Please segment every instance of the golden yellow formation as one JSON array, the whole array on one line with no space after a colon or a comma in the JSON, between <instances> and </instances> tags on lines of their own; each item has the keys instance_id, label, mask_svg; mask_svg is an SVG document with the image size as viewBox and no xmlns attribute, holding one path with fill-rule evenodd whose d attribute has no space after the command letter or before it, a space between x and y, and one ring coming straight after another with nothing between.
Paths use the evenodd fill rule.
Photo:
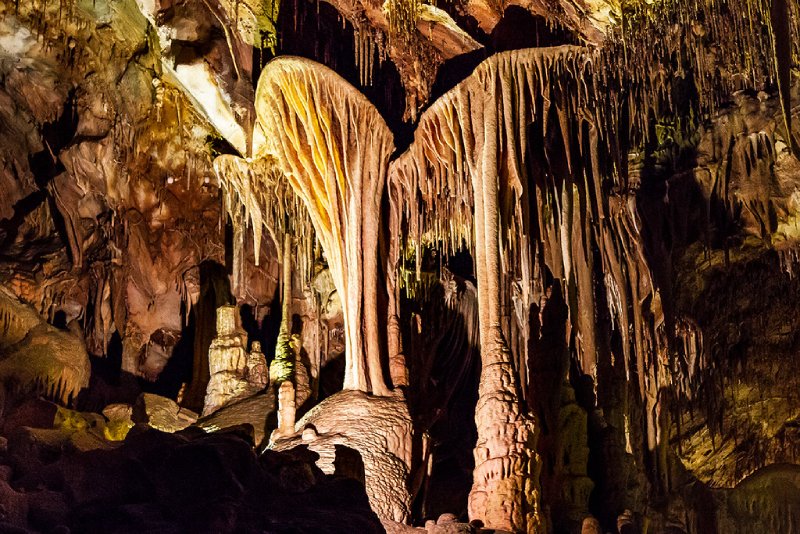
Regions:
<instances>
[{"instance_id":1,"label":"golden yellow formation","mask_svg":"<svg viewBox=\"0 0 800 534\"><path fill-rule=\"evenodd\" d=\"M257 133L253 148L254 158L273 156L287 180L306 207L325 255L342 304L347 348L345 387L384 394L389 392L382 375L380 341L377 316L378 250L381 199L389 158L394 149L393 137L382 118L368 100L334 72L318 64L301 58L284 57L272 61L262 73L256 93Z\"/></svg>"}]
</instances>

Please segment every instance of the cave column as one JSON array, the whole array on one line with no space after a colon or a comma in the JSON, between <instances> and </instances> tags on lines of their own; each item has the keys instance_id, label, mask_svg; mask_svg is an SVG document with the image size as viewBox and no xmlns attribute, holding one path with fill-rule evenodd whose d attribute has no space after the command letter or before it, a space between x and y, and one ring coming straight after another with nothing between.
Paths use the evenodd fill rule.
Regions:
<instances>
[{"instance_id":1,"label":"cave column","mask_svg":"<svg viewBox=\"0 0 800 534\"><path fill-rule=\"evenodd\" d=\"M334 72L321 65L299 58L277 58L262 71L256 94L256 108L260 126L265 133L262 146L253 146L255 156L271 155L276 159L296 195L303 201L326 256L333 280L342 302L347 349L344 387L384 396L390 393L383 376L377 304L378 282L378 245L381 201L389 157L394 149L392 135L382 118L367 99Z\"/></svg>"},{"instance_id":2,"label":"cave column","mask_svg":"<svg viewBox=\"0 0 800 534\"><path fill-rule=\"evenodd\" d=\"M403 351L399 315L399 295L398 272L400 259L401 229L401 194L398 184L391 179L388 184L390 202L389 221L389 246L386 273L386 282L388 298L387 338L390 378L394 387L408 386L408 373L405 358Z\"/></svg>"},{"instance_id":3,"label":"cave column","mask_svg":"<svg viewBox=\"0 0 800 534\"><path fill-rule=\"evenodd\" d=\"M493 101L494 93L488 92L485 98L482 117L475 116L479 111L472 109L472 119L484 124L482 144L477 145L478 159L470 170L474 199L475 256L478 292L482 367L475 415L478 437L474 453L475 467L468 506L470 519L481 520L486 527L517 532L541 532L541 524L538 511L538 458L534 450L536 435L533 421L520 411L520 397L510 351L502 333L500 301L500 221L498 209L499 178L497 156L497 104Z\"/></svg>"}]
</instances>

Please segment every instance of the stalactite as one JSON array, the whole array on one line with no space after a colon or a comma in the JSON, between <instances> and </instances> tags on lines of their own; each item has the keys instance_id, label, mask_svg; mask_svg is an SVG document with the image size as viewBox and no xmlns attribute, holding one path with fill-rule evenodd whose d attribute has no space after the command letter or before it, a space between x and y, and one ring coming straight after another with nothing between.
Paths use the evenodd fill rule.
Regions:
<instances>
[{"instance_id":1,"label":"stalactite","mask_svg":"<svg viewBox=\"0 0 800 534\"><path fill-rule=\"evenodd\" d=\"M253 235L255 265L259 265L263 230L267 231L277 250L281 252L284 235L291 234L294 238L293 255L302 275L300 279L308 288L312 277L315 257L313 244L316 238L308 213L299 197L295 194L274 159L266 157L250 161L230 155L221 155L214 160L213 166L223 192L223 210L231 217L235 232L244 235L244 228L249 226ZM238 253L236 268L240 273L243 267L244 258Z\"/></svg>"},{"instance_id":2,"label":"stalactite","mask_svg":"<svg viewBox=\"0 0 800 534\"><path fill-rule=\"evenodd\" d=\"M4 383L45 395L54 400L67 404L80 390L88 385L90 372L89 360L82 340L70 333L61 331L43 321L40 315L30 306L22 302L8 290L0 285L0 352L4 356L0 363L0 378Z\"/></svg>"},{"instance_id":3,"label":"stalactite","mask_svg":"<svg viewBox=\"0 0 800 534\"><path fill-rule=\"evenodd\" d=\"M510 354L509 345L523 352L527 343L512 342L511 336L528 328L524 311L544 293L543 273L548 270L562 286L569 312L566 342L572 346L584 373L596 379L597 357L595 283L605 284L609 315L622 340L622 357L629 379L637 378L639 396L646 405L650 451L658 441L659 390L670 383L669 362L652 356L666 352L662 307L644 257L633 193L622 184L618 193L608 194L601 184L606 177L618 175L620 167L610 155L617 147L606 129L608 93L597 90L597 79L605 74L602 58L578 48L565 46L551 49L531 49L498 54L481 64L470 77L442 97L422 115L412 146L391 165L389 183L392 211L392 230L404 249L431 246L448 255L464 245L474 257L478 279L483 366L480 399L476 415L479 431L471 515L497 528L538 529L535 454L528 439L535 435L532 421L518 410L521 394L515 384L524 377L527 354ZM509 428L500 432L492 424L499 412ZM515 319L502 314L515 306L522 308ZM505 436L502 447L492 437L496 431ZM513 457L511 471L498 466ZM389 267L398 264L395 251ZM600 263L595 265L595 249Z\"/></svg>"},{"instance_id":4,"label":"stalactite","mask_svg":"<svg viewBox=\"0 0 800 534\"><path fill-rule=\"evenodd\" d=\"M800 34L800 18L796 7L791 11L786 0L726 0L722 1L694 0L680 0L676 2L654 2L624 5L621 23L612 27L605 46L598 48L595 60L598 75L594 80L596 94L605 100L606 123L610 126L605 134L616 137L621 128L630 128L633 145L639 145L649 137L649 122L654 118L685 115L687 101L684 97L676 101L672 98L675 85L687 82L695 84L698 101L694 111L703 116L711 116L737 91L744 89L763 91L777 81L787 80L791 54L800 55L800 42L791 36ZM630 124L617 125L615 117L624 104L630 111Z\"/></svg>"},{"instance_id":5,"label":"stalactite","mask_svg":"<svg viewBox=\"0 0 800 534\"><path fill-rule=\"evenodd\" d=\"M262 72L256 95L257 127L264 130L263 142L252 149L256 157L268 154L274 157L297 195L303 200L325 254L344 312L347 350L346 357L345 387L383 395L389 392L383 378L377 308L379 210L388 159L393 149L393 138L383 120L370 103L334 72L322 66L300 58L283 57L272 61Z\"/></svg>"},{"instance_id":6,"label":"stalactite","mask_svg":"<svg viewBox=\"0 0 800 534\"><path fill-rule=\"evenodd\" d=\"M354 23L354 45L355 63L359 73L359 82L361 86L368 86L372 84L376 53L379 52L375 35L376 30L372 29L367 21L363 20Z\"/></svg>"},{"instance_id":7,"label":"stalactite","mask_svg":"<svg viewBox=\"0 0 800 534\"><path fill-rule=\"evenodd\" d=\"M411 36L416 32L416 27L420 12L420 7L422 3L420 0L389 0L386 4L385 8L388 20L390 31L390 38L400 40L407 43L411 40Z\"/></svg>"},{"instance_id":8,"label":"stalactite","mask_svg":"<svg viewBox=\"0 0 800 534\"><path fill-rule=\"evenodd\" d=\"M791 26L791 16L787 0L770 0L770 16L773 51L780 99L787 136L787 143L795 157L800 158L800 149L792 131L791 77L792 57Z\"/></svg>"}]
</instances>

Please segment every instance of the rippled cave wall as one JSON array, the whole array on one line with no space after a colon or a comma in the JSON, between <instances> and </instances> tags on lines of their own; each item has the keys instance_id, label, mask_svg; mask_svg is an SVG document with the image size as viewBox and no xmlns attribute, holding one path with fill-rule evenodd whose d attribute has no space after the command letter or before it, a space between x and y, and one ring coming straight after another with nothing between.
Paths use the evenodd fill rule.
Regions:
<instances>
[{"instance_id":1,"label":"rippled cave wall","mask_svg":"<svg viewBox=\"0 0 800 534\"><path fill-rule=\"evenodd\" d=\"M800 147L800 8L796 1L552 2L453 0L437 5L411 0L255 1L199 0L3 0L0 8L0 527L46 532L297 532L629 532L794 532L800 524L800 379L794 368L800 349Z\"/></svg>"}]
</instances>

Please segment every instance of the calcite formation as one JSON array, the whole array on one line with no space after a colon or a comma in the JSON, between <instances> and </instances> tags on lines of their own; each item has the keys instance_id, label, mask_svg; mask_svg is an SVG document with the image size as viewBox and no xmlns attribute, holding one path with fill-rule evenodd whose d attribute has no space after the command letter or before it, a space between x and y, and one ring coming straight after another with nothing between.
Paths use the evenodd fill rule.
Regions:
<instances>
[{"instance_id":1,"label":"calcite formation","mask_svg":"<svg viewBox=\"0 0 800 534\"><path fill-rule=\"evenodd\" d=\"M338 393L323 401L312 409L296 422L293 434L275 441L274 450L287 450L302 444L320 455L317 464L327 474L337 473L337 459L342 454L341 447L353 449L359 454L363 463L364 482L371 506L383 521L406 522L409 516L411 501L405 482L410 471L412 458L411 437L411 420L403 397L400 393L385 397L371 396L363 392L350 390Z\"/></svg>"},{"instance_id":2,"label":"calcite formation","mask_svg":"<svg viewBox=\"0 0 800 534\"><path fill-rule=\"evenodd\" d=\"M347 342L345 388L373 392L380 395L388 393L380 362L380 340L377 311L380 192L384 185L388 159L393 150L393 137L380 116L369 101L332 71L301 58L279 58L269 64L260 77L256 95L257 128L263 141L254 147L255 157L268 155L274 157L297 195L303 200L323 249L344 310L344 325Z\"/></svg>"},{"instance_id":3,"label":"calcite formation","mask_svg":"<svg viewBox=\"0 0 800 534\"><path fill-rule=\"evenodd\" d=\"M277 427L271 438L273 441L279 437L293 435L296 419L296 399L295 388L291 381L282 381L277 387L278 410L277 415Z\"/></svg>"},{"instance_id":4,"label":"calcite formation","mask_svg":"<svg viewBox=\"0 0 800 534\"><path fill-rule=\"evenodd\" d=\"M249 389L250 384L246 378L248 355L246 350L247 336L241 327L236 306L222 306L217 311L217 337L212 341L208 356L209 362L210 379L207 388L202 415L207 415L215 411L232 400L247 393Z\"/></svg>"},{"instance_id":5,"label":"calcite formation","mask_svg":"<svg viewBox=\"0 0 800 534\"><path fill-rule=\"evenodd\" d=\"M794 370L800 339L800 170L799 101L800 7L796 0L453 0L435 5L421 0L60 0L0 0L0 531L83 532L376 532L789 533L800 524L800 376Z\"/></svg>"},{"instance_id":6,"label":"calcite formation","mask_svg":"<svg viewBox=\"0 0 800 534\"><path fill-rule=\"evenodd\" d=\"M190 410L182 408L171 399L148 393L143 393L136 401L132 408L131 419L134 423L142 423L163 432L173 433L185 429L197 421L198 415Z\"/></svg>"},{"instance_id":7,"label":"calcite formation","mask_svg":"<svg viewBox=\"0 0 800 534\"><path fill-rule=\"evenodd\" d=\"M80 390L89 384L90 366L85 346L77 335L71 332L62 331L46 323L33 308L20 301L13 293L0 286L0 379L53 397L65 402L78 394Z\"/></svg>"},{"instance_id":8,"label":"calcite formation","mask_svg":"<svg viewBox=\"0 0 800 534\"><path fill-rule=\"evenodd\" d=\"M251 427L255 445L261 445L274 429L274 419L277 407L276 396L273 388L267 388L265 392L234 400L211 414L199 418L196 426L210 433L217 432L225 428L238 427Z\"/></svg>"},{"instance_id":9,"label":"calcite formation","mask_svg":"<svg viewBox=\"0 0 800 534\"><path fill-rule=\"evenodd\" d=\"M265 356L261 351L261 344L257 341L253 341L250 351L247 358L246 369L245 375L248 382L254 390L259 391L265 389L269 384L269 371L266 362Z\"/></svg>"}]
</instances>

